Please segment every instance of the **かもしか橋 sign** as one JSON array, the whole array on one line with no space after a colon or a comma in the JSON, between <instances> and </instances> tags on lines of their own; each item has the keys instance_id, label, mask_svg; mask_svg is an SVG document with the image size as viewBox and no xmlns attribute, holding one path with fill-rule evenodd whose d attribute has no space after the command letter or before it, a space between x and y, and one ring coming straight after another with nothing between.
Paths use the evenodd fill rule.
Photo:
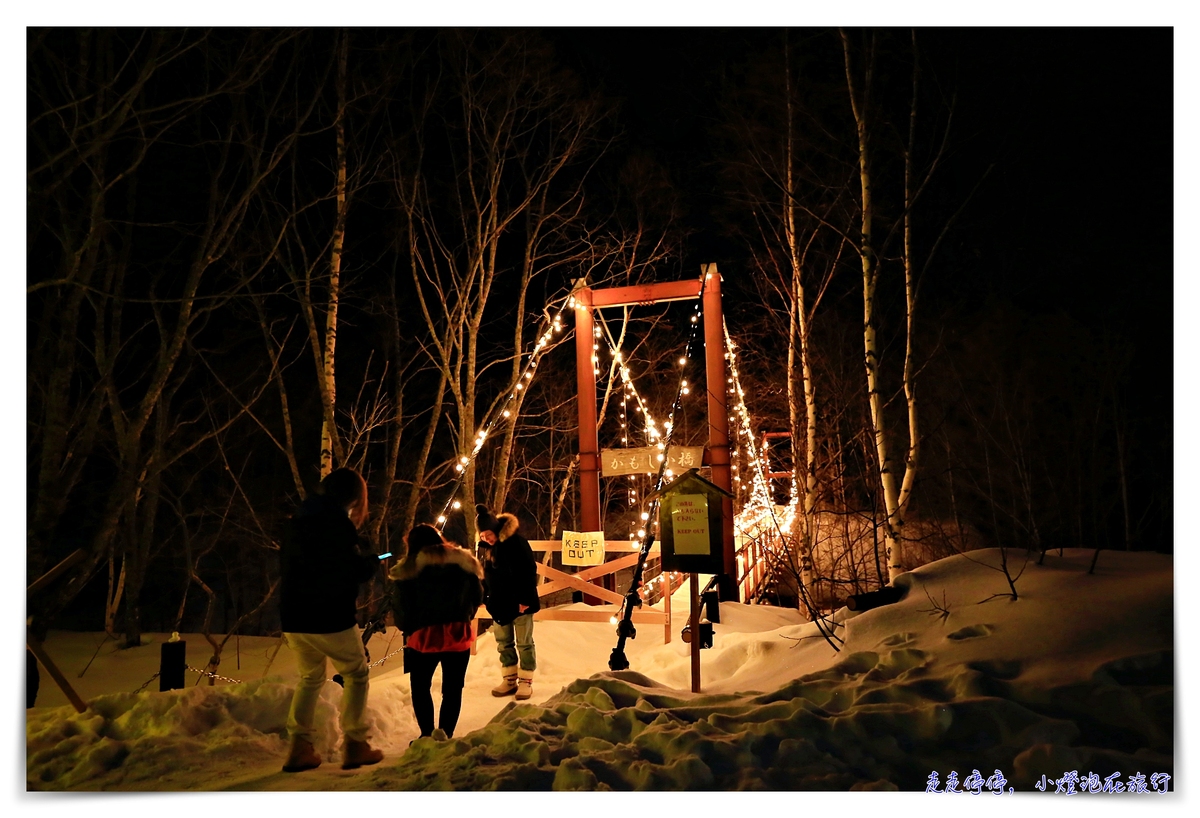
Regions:
<instances>
[{"instance_id":1,"label":"\u304b\u3082\u3057\u304b\u6a4b sign","mask_svg":"<svg viewBox=\"0 0 1200 818\"><path fill-rule=\"evenodd\" d=\"M633 448L605 449L601 450L601 469L604 477L657 473L661 462L658 457L663 453L655 446ZM696 468L701 465L704 447L700 446L670 446L667 453L667 469L675 473L681 473L691 468Z\"/></svg>"},{"instance_id":2,"label":"\u304b\u3082\u3057\u304b\u6a4b sign","mask_svg":"<svg viewBox=\"0 0 1200 818\"><path fill-rule=\"evenodd\" d=\"M605 563L605 539L603 531L587 532L580 532L564 531L562 535L562 560L564 565L584 566L599 565Z\"/></svg>"}]
</instances>

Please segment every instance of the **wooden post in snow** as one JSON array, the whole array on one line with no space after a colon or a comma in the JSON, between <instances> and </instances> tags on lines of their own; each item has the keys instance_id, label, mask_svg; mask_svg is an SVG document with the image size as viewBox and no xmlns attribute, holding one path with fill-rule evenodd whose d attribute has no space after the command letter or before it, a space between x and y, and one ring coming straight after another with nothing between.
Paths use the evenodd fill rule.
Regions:
<instances>
[{"instance_id":1,"label":"wooden post in snow","mask_svg":"<svg viewBox=\"0 0 1200 818\"><path fill-rule=\"evenodd\" d=\"M691 638L690 643L691 690L697 693L701 692L700 673L700 655L701 645L700 630L698 573L692 572L690 576L690 588L689 592L690 608L689 626Z\"/></svg>"},{"instance_id":2,"label":"wooden post in snow","mask_svg":"<svg viewBox=\"0 0 1200 818\"><path fill-rule=\"evenodd\" d=\"M27 627L27 647L47 671L79 713L85 712L89 707L76 692L65 677L46 652L42 644ZM45 574L27 587L27 597L47 586L61 575L69 568L87 555L85 551L78 549L67 557Z\"/></svg>"}]
</instances>

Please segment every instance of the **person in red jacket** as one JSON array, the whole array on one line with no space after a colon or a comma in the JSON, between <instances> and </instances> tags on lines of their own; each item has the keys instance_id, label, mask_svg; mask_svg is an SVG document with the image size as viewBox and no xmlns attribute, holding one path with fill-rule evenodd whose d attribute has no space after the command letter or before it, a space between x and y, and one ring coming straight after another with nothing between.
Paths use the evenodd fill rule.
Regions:
<instances>
[{"instance_id":1,"label":"person in red jacket","mask_svg":"<svg viewBox=\"0 0 1200 818\"><path fill-rule=\"evenodd\" d=\"M308 498L292 520L281 548L281 624L286 642L296 655L300 678L294 693L287 722L291 744L283 772L297 772L318 767L323 761L312 744L315 707L327 678L326 665L330 660L344 680L340 717L344 740L342 769L352 769L382 761L382 752L370 746L365 715L369 671L356 617L359 585L372 577L380 566L377 556L361 552L357 530L367 519L367 485L361 476L352 469L337 469L321 482L320 492Z\"/></svg>"},{"instance_id":2,"label":"person in red jacket","mask_svg":"<svg viewBox=\"0 0 1200 818\"><path fill-rule=\"evenodd\" d=\"M434 735L434 709L431 691L432 677L440 663L442 670L441 699L437 727L448 738L453 736L461 708L463 685L475 637L471 624L483 599L483 570L478 560L468 551L444 540L433 526L422 524L414 527L406 538L408 549L405 559L394 566L388 576L393 580L392 607L394 624L405 634L405 671L409 673L414 713L423 738Z\"/></svg>"}]
</instances>

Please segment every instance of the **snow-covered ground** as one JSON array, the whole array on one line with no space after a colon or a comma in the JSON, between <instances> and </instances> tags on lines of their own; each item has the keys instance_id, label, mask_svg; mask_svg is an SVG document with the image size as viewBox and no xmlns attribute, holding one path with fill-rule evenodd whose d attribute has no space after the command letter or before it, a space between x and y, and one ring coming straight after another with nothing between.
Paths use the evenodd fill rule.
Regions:
<instances>
[{"instance_id":1,"label":"snow-covered ground","mask_svg":"<svg viewBox=\"0 0 1200 818\"><path fill-rule=\"evenodd\" d=\"M1019 600L990 596L1007 591L995 549L925 565L897 581L909 591L899 603L857 614L839 611L838 652L795 611L722 602L713 648L701 654L702 693L691 693L688 648L677 636L664 646L661 626L641 625L626 646L630 670L606 670L616 637L612 625L538 621L535 633L538 661L533 700L520 704L488 694L498 677L494 640L485 633L471 662L457 735L449 741L417 740L408 684L398 655L373 670L368 707L385 760L377 766L344 773L338 764L336 710L341 687L328 683L317 715L324 766L299 775L279 772L285 749L284 724L296 671L286 646L262 675L277 639L230 639L219 673L240 680L159 693L156 681L134 693L157 670L161 635L142 648L119 651L101 635L53 632L45 647L91 708L77 715L44 671L38 705L26 717L26 782L28 790L470 790L924 790L933 771L943 787L954 770L961 790L976 769L984 784L1028 793L1046 776L1048 799L1074 772L1083 783L1145 782L1175 791L1173 559L1160 554L1104 552L1090 576L1091 551L1052 552L1041 566L1030 563L1017 583ZM188 665L201 668L210 653L202 637L188 634ZM394 628L370 643L373 660L399 647ZM1123 802L1134 796L1060 795L1057 802ZM686 611L686 586L674 599L675 611ZM1008 552L1019 568L1025 555Z\"/></svg>"}]
</instances>

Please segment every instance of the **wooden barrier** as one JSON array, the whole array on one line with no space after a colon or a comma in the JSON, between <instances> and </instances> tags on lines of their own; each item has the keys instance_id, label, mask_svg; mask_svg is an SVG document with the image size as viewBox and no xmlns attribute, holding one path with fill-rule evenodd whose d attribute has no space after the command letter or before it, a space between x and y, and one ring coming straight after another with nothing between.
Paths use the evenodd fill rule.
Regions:
<instances>
[{"instance_id":1,"label":"wooden barrier","mask_svg":"<svg viewBox=\"0 0 1200 818\"><path fill-rule=\"evenodd\" d=\"M609 605L591 606L585 610L567 610L562 607L544 608L533 615L535 620L593 622L607 622L621 613L625 597L594 582L624 569L636 566L639 552L630 550L630 541L605 540L606 561L602 564L583 568L572 574L537 562L537 572L543 579L538 588L539 599L569 588L606 601ZM671 588L669 574L664 574L663 611L634 609L632 619L633 623L660 624L664 626L664 644L671 642L672 617L671 612ZM534 552L562 552L562 543L557 540L531 540L530 545ZM653 543L650 550L651 556L659 553L658 543ZM472 624L474 632L478 632L478 616Z\"/></svg>"},{"instance_id":2,"label":"wooden barrier","mask_svg":"<svg viewBox=\"0 0 1200 818\"><path fill-rule=\"evenodd\" d=\"M43 645L33 634L27 625L27 647L47 671L66 696L68 700L79 713L85 712L88 706L76 692L45 650ZM28 598L46 587L63 574L71 567L85 558L87 554L83 549L77 549L50 570L27 587L27 609L28 607Z\"/></svg>"}]
</instances>

